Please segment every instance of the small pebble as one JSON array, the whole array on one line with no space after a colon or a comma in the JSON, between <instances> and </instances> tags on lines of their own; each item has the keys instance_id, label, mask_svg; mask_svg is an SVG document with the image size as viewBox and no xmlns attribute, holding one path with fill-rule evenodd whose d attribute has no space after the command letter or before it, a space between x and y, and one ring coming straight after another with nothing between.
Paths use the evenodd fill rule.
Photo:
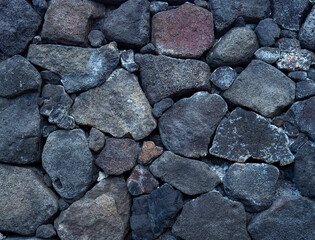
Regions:
<instances>
[{"instance_id":1,"label":"small pebble","mask_svg":"<svg viewBox=\"0 0 315 240\"><path fill-rule=\"evenodd\" d=\"M42 225L37 228L36 233L36 237L40 238L44 238L44 239L48 238L52 238L52 237L56 236L56 232L53 225L52 224L48 224L46 225Z\"/></svg>"},{"instance_id":2,"label":"small pebble","mask_svg":"<svg viewBox=\"0 0 315 240\"><path fill-rule=\"evenodd\" d=\"M89 33L88 38L90 43L92 47L100 47L101 45L106 43L105 37L103 33L101 31L97 30L93 30Z\"/></svg>"}]
</instances>

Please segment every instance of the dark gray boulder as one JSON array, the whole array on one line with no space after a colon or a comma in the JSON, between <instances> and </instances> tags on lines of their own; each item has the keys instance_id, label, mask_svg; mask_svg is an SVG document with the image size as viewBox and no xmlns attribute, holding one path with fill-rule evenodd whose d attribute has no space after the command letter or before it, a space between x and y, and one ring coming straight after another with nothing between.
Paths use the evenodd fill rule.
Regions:
<instances>
[{"instance_id":1,"label":"dark gray boulder","mask_svg":"<svg viewBox=\"0 0 315 240\"><path fill-rule=\"evenodd\" d=\"M315 28L315 7L314 5L311 11L307 17L300 30L299 35L299 39L303 48L306 48L314 51L315 49L315 40L314 36Z\"/></svg>"},{"instance_id":2,"label":"dark gray boulder","mask_svg":"<svg viewBox=\"0 0 315 240\"><path fill-rule=\"evenodd\" d=\"M258 38L260 45L260 46L267 47L271 46L275 44L275 39L280 37L280 29L279 27L272 18L266 18L268 19L261 20L255 29L255 32Z\"/></svg>"}]
</instances>

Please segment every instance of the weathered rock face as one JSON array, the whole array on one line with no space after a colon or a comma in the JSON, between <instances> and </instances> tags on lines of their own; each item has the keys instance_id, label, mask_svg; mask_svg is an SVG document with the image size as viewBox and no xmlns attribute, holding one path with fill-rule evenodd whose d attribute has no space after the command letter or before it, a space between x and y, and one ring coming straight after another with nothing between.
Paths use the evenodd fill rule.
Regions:
<instances>
[{"instance_id":1,"label":"weathered rock face","mask_svg":"<svg viewBox=\"0 0 315 240\"><path fill-rule=\"evenodd\" d=\"M211 79L212 83L221 89L224 90L228 89L232 84L237 76L237 74L235 70L233 68L225 66L226 67L220 67L215 70L211 75Z\"/></svg>"},{"instance_id":2,"label":"weathered rock face","mask_svg":"<svg viewBox=\"0 0 315 240\"><path fill-rule=\"evenodd\" d=\"M88 147L88 143L82 130L74 129L76 130L58 130L51 133L48 137L43 150L42 159L42 163L43 167L50 177L54 188L63 198L70 200L75 200L80 198L92 184L95 178L95 168L92 155Z\"/></svg>"},{"instance_id":3,"label":"weathered rock face","mask_svg":"<svg viewBox=\"0 0 315 240\"><path fill-rule=\"evenodd\" d=\"M0 231L5 231L25 235L29 235L34 234L36 230L39 226L52 218L57 213L58 209L57 196L49 189L45 185L41 178L33 170L29 169L2 164L0 164L0 186L1 190L0 205Z\"/></svg>"},{"instance_id":4,"label":"weathered rock face","mask_svg":"<svg viewBox=\"0 0 315 240\"><path fill-rule=\"evenodd\" d=\"M156 178L157 177L170 184L177 189L188 195L194 195L203 193L207 192L211 190L220 182L220 178L216 174L206 163L199 161L181 157L169 151L165 152L157 159L150 165L150 170Z\"/></svg>"},{"instance_id":5,"label":"weathered rock face","mask_svg":"<svg viewBox=\"0 0 315 240\"><path fill-rule=\"evenodd\" d=\"M223 95L226 99L236 105L247 107L267 117L272 117L280 113L281 110L292 103L295 97L295 85L293 81L274 67L260 60L253 60L247 67L237 78L232 85Z\"/></svg>"},{"instance_id":6,"label":"weathered rock face","mask_svg":"<svg viewBox=\"0 0 315 240\"><path fill-rule=\"evenodd\" d=\"M271 64L277 61L280 57L280 50L277 48L265 47L261 47L263 48L259 48L255 53L255 56L256 58L266 62L267 63Z\"/></svg>"},{"instance_id":7,"label":"weathered rock face","mask_svg":"<svg viewBox=\"0 0 315 240\"><path fill-rule=\"evenodd\" d=\"M195 60L184 60L172 58L164 56L157 56L146 54L144 55L136 54L136 61L140 67L140 78L143 89L147 97L151 104L158 102L164 98L176 96L194 91L203 90L210 90L210 68L203 62Z\"/></svg>"},{"instance_id":8,"label":"weathered rock face","mask_svg":"<svg viewBox=\"0 0 315 240\"><path fill-rule=\"evenodd\" d=\"M210 149L211 154L231 161L244 162L250 157L264 161L268 163L280 162L280 165L286 165L292 163L295 158L289 149L289 139L281 129L273 125L271 125L269 121L256 113L238 108L232 112L228 118L222 120L217 129L212 146Z\"/></svg>"},{"instance_id":9,"label":"weathered rock face","mask_svg":"<svg viewBox=\"0 0 315 240\"><path fill-rule=\"evenodd\" d=\"M299 39L301 43L302 47L315 51L315 41L314 37L315 25L315 6L313 6L312 10L308 16L303 24L299 33Z\"/></svg>"},{"instance_id":10,"label":"weathered rock face","mask_svg":"<svg viewBox=\"0 0 315 240\"><path fill-rule=\"evenodd\" d=\"M175 153L188 157L195 157L206 156L208 151L208 146L210 142L210 138L213 134L216 127L227 111L227 106L224 100L218 95L214 94L210 94L207 92L197 92L191 97L182 99L177 102L169 109L165 112L159 120L159 129L162 141L165 147L169 150Z\"/></svg>"},{"instance_id":11,"label":"weathered rock face","mask_svg":"<svg viewBox=\"0 0 315 240\"><path fill-rule=\"evenodd\" d=\"M184 239L190 240L199 239L216 239L220 240L237 238L235 239L250 239L246 230L246 216L244 208L239 202L232 201L225 198L218 192L210 192L200 196L197 198L190 201L185 204L181 213L173 226L172 231L174 234Z\"/></svg>"},{"instance_id":12,"label":"weathered rock face","mask_svg":"<svg viewBox=\"0 0 315 240\"><path fill-rule=\"evenodd\" d=\"M51 71L57 73L61 76L61 80L67 92L70 93L81 91L97 86L105 81L119 63L119 52L115 45L112 43L96 49L57 45L48 44L38 45L30 45L27 57L29 61L36 65Z\"/></svg>"},{"instance_id":13,"label":"weathered rock face","mask_svg":"<svg viewBox=\"0 0 315 240\"><path fill-rule=\"evenodd\" d=\"M104 132L110 133L113 137L122 137L129 133L135 140L139 140L149 135L156 127L156 123L151 113L151 106L143 93L135 75L129 73L125 70L119 69L114 71L104 84L99 87L90 90L81 94L77 97L73 106L73 115L77 123L81 125L86 125L93 126Z\"/></svg>"},{"instance_id":14,"label":"weathered rock face","mask_svg":"<svg viewBox=\"0 0 315 240\"><path fill-rule=\"evenodd\" d=\"M295 48L288 51L283 51L281 52L279 60L277 62L277 66L279 69L283 69L291 71L302 70L308 70L315 61L315 54L312 52L305 49Z\"/></svg>"},{"instance_id":15,"label":"weathered rock face","mask_svg":"<svg viewBox=\"0 0 315 240\"><path fill-rule=\"evenodd\" d=\"M152 110L152 113L154 117L158 118L162 116L163 112L164 112L174 104L174 101L170 98L164 98L164 99L154 104L154 106Z\"/></svg>"},{"instance_id":16,"label":"weathered rock face","mask_svg":"<svg viewBox=\"0 0 315 240\"><path fill-rule=\"evenodd\" d=\"M262 20L261 20L255 29L255 33L257 34L258 39L261 46L266 47L271 46L275 44L275 39L280 37L280 29L273 19L269 18L263 20Z\"/></svg>"},{"instance_id":17,"label":"weathered rock face","mask_svg":"<svg viewBox=\"0 0 315 240\"><path fill-rule=\"evenodd\" d=\"M212 15L208 10L189 3L186 3L178 8L167 11L165 11L155 15L152 20L152 43L156 46L156 50L158 53L175 57L192 58L198 58L207 50L211 47L214 41L213 22Z\"/></svg>"},{"instance_id":18,"label":"weathered rock face","mask_svg":"<svg viewBox=\"0 0 315 240\"><path fill-rule=\"evenodd\" d=\"M95 128L92 128L90 132L88 141L89 143L89 148L95 152L98 152L103 149L106 139L105 141L105 136L102 132Z\"/></svg>"},{"instance_id":19,"label":"weathered rock face","mask_svg":"<svg viewBox=\"0 0 315 240\"><path fill-rule=\"evenodd\" d=\"M155 145L156 144L152 141L144 141L142 147L141 151L138 158L138 162L143 165L147 165L151 163L154 159L160 156L163 152L163 148Z\"/></svg>"},{"instance_id":20,"label":"weathered rock face","mask_svg":"<svg viewBox=\"0 0 315 240\"><path fill-rule=\"evenodd\" d=\"M41 137L41 127L42 123L37 104L38 94L36 93L29 93L13 99L0 98L0 117L1 121L0 130L0 162L15 164L25 164L37 162L40 157L41 147L40 143Z\"/></svg>"},{"instance_id":21,"label":"weathered rock face","mask_svg":"<svg viewBox=\"0 0 315 240\"><path fill-rule=\"evenodd\" d=\"M41 23L41 18L35 11L27 1L23 0L1 0L0 3L1 6L0 11L0 50L6 54L6 55L11 56L21 53L27 46L34 36L39 27Z\"/></svg>"}]
</instances>

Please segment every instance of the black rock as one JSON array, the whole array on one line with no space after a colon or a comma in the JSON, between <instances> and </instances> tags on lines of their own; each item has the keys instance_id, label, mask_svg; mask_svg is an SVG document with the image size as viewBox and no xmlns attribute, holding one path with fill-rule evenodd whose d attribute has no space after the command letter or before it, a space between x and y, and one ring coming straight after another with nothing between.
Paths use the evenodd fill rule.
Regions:
<instances>
[{"instance_id":1,"label":"black rock","mask_svg":"<svg viewBox=\"0 0 315 240\"><path fill-rule=\"evenodd\" d=\"M306 81L301 81L297 83L296 84L296 97L297 99L301 99L314 96L315 94L315 81L311 80L304 80Z\"/></svg>"},{"instance_id":2,"label":"black rock","mask_svg":"<svg viewBox=\"0 0 315 240\"><path fill-rule=\"evenodd\" d=\"M260 45L264 47L268 47L274 45L275 43L275 39L280 37L280 29L273 19L269 18L266 19L262 20L261 20L257 26L255 30L255 32L257 35Z\"/></svg>"},{"instance_id":3,"label":"black rock","mask_svg":"<svg viewBox=\"0 0 315 240\"><path fill-rule=\"evenodd\" d=\"M46 238L50 238L56 236L56 232L52 224L48 224L46 225L42 225L37 228L36 233L36 237L43 238L48 239Z\"/></svg>"},{"instance_id":4,"label":"black rock","mask_svg":"<svg viewBox=\"0 0 315 240\"><path fill-rule=\"evenodd\" d=\"M211 81L214 85L218 87L222 90L225 90L229 88L237 77L237 73L236 72L233 68L229 67L225 66L227 67L220 67L214 70L214 71L211 75Z\"/></svg>"},{"instance_id":5,"label":"black rock","mask_svg":"<svg viewBox=\"0 0 315 240\"><path fill-rule=\"evenodd\" d=\"M307 79L307 72L303 71L293 71L295 72L291 72L288 74L288 78L289 77L295 81L298 82L298 81L302 81Z\"/></svg>"},{"instance_id":6,"label":"black rock","mask_svg":"<svg viewBox=\"0 0 315 240\"><path fill-rule=\"evenodd\" d=\"M154 104L154 106L152 110L152 113L155 118L158 118L162 116L163 112L164 112L171 107L174 103L174 101L170 98L166 98Z\"/></svg>"},{"instance_id":7,"label":"black rock","mask_svg":"<svg viewBox=\"0 0 315 240\"><path fill-rule=\"evenodd\" d=\"M45 83L50 84L61 85L61 77L57 74L48 70L44 70L40 72L40 76L41 75L43 81L45 81Z\"/></svg>"},{"instance_id":8,"label":"black rock","mask_svg":"<svg viewBox=\"0 0 315 240\"><path fill-rule=\"evenodd\" d=\"M277 48L265 47L261 47L263 48L259 48L255 53L255 57L258 59L265 61L267 63L272 64L276 62L279 59L280 55L280 50Z\"/></svg>"},{"instance_id":9,"label":"black rock","mask_svg":"<svg viewBox=\"0 0 315 240\"><path fill-rule=\"evenodd\" d=\"M314 5L310 13L303 24L299 33L299 39L303 48L306 48L314 51L315 49L315 40L314 36L315 28L315 7Z\"/></svg>"},{"instance_id":10,"label":"black rock","mask_svg":"<svg viewBox=\"0 0 315 240\"><path fill-rule=\"evenodd\" d=\"M92 47L99 47L104 43L106 42L104 34L101 31L97 30L93 30L89 33L88 38L88 39Z\"/></svg>"}]
</instances>

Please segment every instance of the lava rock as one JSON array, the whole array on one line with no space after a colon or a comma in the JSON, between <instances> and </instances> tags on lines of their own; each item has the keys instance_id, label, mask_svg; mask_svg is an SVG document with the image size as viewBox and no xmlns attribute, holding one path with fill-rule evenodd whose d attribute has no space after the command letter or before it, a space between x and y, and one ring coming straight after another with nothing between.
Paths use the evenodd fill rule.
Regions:
<instances>
[{"instance_id":1,"label":"lava rock","mask_svg":"<svg viewBox=\"0 0 315 240\"><path fill-rule=\"evenodd\" d=\"M92 155L88 147L88 144L83 131L78 129L72 130L58 130L51 133L48 137L43 150L42 159L42 163L43 167L50 177L54 188L60 196L70 201L80 199L87 190L95 180L95 168Z\"/></svg>"},{"instance_id":2,"label":"lava rock","mask_svg":"<svg viewBox=\"0 0 315 240\"><path fill-rule=\"evenodd\" d=\"M140 49L140 53L145 54L155 54L155 49L156 49L154 45L151 43L149 43L147 44Z\"/></svg>"},{"instance_id":3,"label":"lava rock","mask_svg":"<svg viewBox=\"0 0 315 240\"><path fill-rule=\"evenodd\" d=\"M15 97L24 93L33 91L38 93L41 86L41 77L39 73L36 69L31 63L21 56L17 55L1 62L0 63L0 80L1 78L0 87L0 97Z\"/></svg>"},{"instance_id":4,"label":"lava rock","mask_svg":"<svg viewBox=\"0 0 315 240\"><path fill-rule=\"evenodd\" d=\"M165 147L169 150L180 155L187 157L192 157L196 158L207 155L211 136L212 136L217 126L227 111L227 105L223 99L218 94L210 94L207 92L197 92L189 98L184 98L175 103L172 107L165 112L159 120L159 129L162 141Z\"/></svg>"},{"instance_id":5,"label":"lava rock","mask_svg":"<svg viewBox=\"0 0 315 240\"><path fill-rule=\"evenodd\" d=\"M210 90L210 69L208 65L201 61L188 59L188 60L177 59L164 56L157 56L146 54L144 55L136 54L135 58L140 67L140 78L143 89L151 104L158 102L164 98L171 97L200 90Z\"/></svg>"},{"instance_id":6,"label":"lava rock","mask_svg":"<svg viewBox=\"0 0 315 240\"><path fill-rule=\"evenodd\" d=\"M41 16L44 16L46 11L47 11L48 5L46 0L32 0L32 3L36 12Z\"/></svg>"},{"instance_id":7,"label":"lava rock","mask_svg":"<svg viewBox=\"0 0 315 240\"><path fill-rule=\"evenodd\" d=\"M299 40L298 40L294 38L281 38L276 42L275 47L279 48L281 52L288 52L292 51L296 49L300 49L301 48Z\"/></svg>"},{"instance_id":8,"label":"lava rock","mask_svg":"<svg viewBox=\"0 0 315 240\"><path fill-rule=\"evenodd\" d=\"M152 108L152 113L155 118L158 118L162 116L163 112L164 112L172 106L173 106L174 102L171 98L166 98L162 100L157 103L155 103L153 109Z\"/></svg>"},{"instance_id":9,"label":"lava rock","mask_svg":"<svg viewBox=\"0 0 315 240\"><path fill-rule=\"evenodd\" d=\"M246 214L244 208L241 203L233 201L223 197L219 192L210 192L200 196L197 198L190 201L185 204L181 213L173 226L172 231L176 236L189 240L202 239L206 240L215 239L250 239L250 238L246 230ZM230 224L232 220L233 224Z\"/></svg>"},{"instance_id":10,"label":"lava rock","mask_svg":"<svg viewBox=\"0 0 315 240\"><path fill-rule=\"evenodd\" d=\"M40 72L41 77L44 82L48 84L60 85L61 83L61 77L57 74L48 70L44 70Z\"/></svg>"},{"instance_id":11,"label":"lava rock","mask_svg":"<svg viewBox=\"0 0 315 240\"><path fill-rule=\"evenodd\" d=\"M115 45L112 43L96 49L57 45L46 44L40 45L30 45L27 57L29 61L38 66L59 74L62 79L62 83L68 93L86 90L96 86L104 82L116 67L119 62L119 52Z\"/></svg>"},{"instance_id":12,"label":"lava rock","mask_svg":"<svg viewBox=\"0 0 315 240\"><path fill-rule=\"evenodd\" d=\"M280 29L279 27L272 18L266 18L268 19L261 20L257 26L255 30L255 32L257 35L260 45L264 47L268 47L274 45L275 43L275 39L280 37Z\"/></svg>"},{"instance_id":13,"label":"lava rock","mask_svg":"<svg viewBox=\"0 0 315 240\"><path fill-rule=\"evenodd\" d=\"M90 149L95 152L98 152L102 150L105 144L105 136L102 132L95 128L91 128L88 140L89 146Z\"/></svg>"},{"instance_id":14,"label":"lava rock","mask_svg":"<svg viewBox=\"0 0 315 240\"><path fill-rule=\"evenodd\" d=\"M114 71L104 84L81 94L76 98L72 110L72 114L75 118L76 122L81 125L87 125L95 127L101 131L110 133L113 137L122 137L129 134L136 140L139 140L149 135L156 127L156 123L151 113L151 107L142 90L135 75L129 73L125 70L119 69Z\"/></svg>"},{"instance_id":15,"label":"lava rock","mask_svg":"<svg viewBox=\"0 0 315 240\"><path fill-rule=\"evenodd\" d=\"M300 147L304 145L308 140L308 138L306 134L300 133L299 132L299 136L295 139L294 140L290 145L290 149L292 153L296 153Z\"/></svg>"},{"instance_id":16,"label":"lava rock","mask_svg":"<svg viewBox=\"0 0 315 240\"><path fill-rule=\"evenodd\" d=\"M175 9L173 9L154 15L152 19L152 42L156 47L157 53L167 55L174 57L189 58L198 58L207 50L211 47L214 41L213 22L212 14L208 10L189 3L186 3Z\"/></svg>"},{"instance_id":17,"label":"lava rock","mask_svg":"<svg viewBox=\"0 0 315 240\"><path fill-rule=\"evenodd\" d=\"M133 168L136 162L139 152L139 148L138 144L134 140L125 138L125 139L108 138L106 141L106 144L104 148L97 158L95 163L104 170L105 173L111 175L119 175Z\"/></svg>"},{"instance_id":18,"label":"lava rock","mask_svg":"<svg viewBox=\"0 0 315 240\"><path fill-rule=\"evenodd\" d=\"M158 239L159 240L181 240L176 236L169 230L167 231L161 235Z\"/></svg>"},{"instance_id":19,"label":"lava rock","mask_svg":"<svg viewBox=\"0 0 315 240\"><path fill-rule=\"evenodd\" d=\"M92 0L98 2L105 4L114 5L120 5L120 4L125 2L127 0Z\"/></svg>"},{"instance_id":20,"label":"lava rock","mask_svg":"<svg viewBox=\"0 0 315 240\"><path fill-rule=\"evenodd\" d=\"M41 24L41 18L31 6L27 1L23 0L1 0L0 2L1 6L0 11L0 50L8 56L12 56L20 53L25 50L29 42L32 40Z\"/></svg>"},{"instance_id":21,"label":"lava rock","mask_svg":"<svg viewBox=\"0 0 315 240\"><path fill-rule=\"evenodd\" d=\"M105 33L106 38L112 41L116 41L124 45L139 48L145 45L149 42L150 30L150 11L149 7L150 5L147 0L130 0L120 5L120 7L113 11L106 18L101 30Z\"/></svg>"},{"instance_id":22,"label":"lava rock","mask_svg":"<svg viewBox=\"0 0 315 240\"><path fill-rule=\"evenodd\" d=\"M270 1L268 0L254 0L250 1L244 0L234 0L235 8L240 16L242 16L245 20L254 21L260 20L266 18L270 15L271 12L270 7Z\"/></svg>"},{"instance_id":23,"label":"lava rock","mask_svg":"<svg viewBox=\"0 0 315 240\"><path fill-rule=\"evenodd\" d=\"M298 196L282 196L274 202L272 206L268 209L260 213L253 218L248 226L248 230L253 240L286 239L298 240L303 239L312 239L314 235L315 227L314 223L315 215L315 206L314 202L305 198Z\"/></svg>"},{"instance_id":24,"label":"lava rock","mask_svg":"<svg viewBox=\"0 0 315 240\"><path fill-rule=\"evenodd\" d=\"M48 239L46 238L50 238L56 236L56 232L52 224L48 224L46 225L42 225L37 228L36 233L36 237L43 238Z\"/></svg>"},{"instance_id":25,"label":"lava rock","mask_svg":"<svg viewBox=\"0 0 315 240\"><path fill-rule=\"evenodd\" d=\"M283 29L282 31L281 29L280 37L285 38L297 38L298 36L298 34L294 31Z\"/></svg>"},{"instance_id":26,"label":"lava rock","mask_svg":"<svg viewBox=\"0 0 315 240\"><path fill-rule=\"evenodd\" d=\"M236 105L240 105L251 109L267 117L272 117L280 113L282 109L289 105L294 101L295 95L295 83L283 73L274 67L260 60L253 60L237 78L229 89L224 92L223 96L229 101Z\"/></svg>"},{"instance_id":27,"label":"lava rock","mask_svg":"<svg viewBox=\"0 0 315 240\"><path fill-rule=\"evenodd\" d=\"M153 15L159 12L164 11L168 9L168 3L163 1L154 1L150 3L150 11L152 15Z\"/></svg>"},{"instance_id":28,"label":"lava rock","mask_svg":"<svg viewBox=\"0 0 315 240\"><path fill-rule=\"evenodd\" d=\"M155 177L159 178L163 181L168 183L185 194L190 195L194 195L203 193L207 192L211 190L220 182L220 178L218 176L206 163L196 160L181 157L169 151L166 151L157 159L150 165L150 170Z\"/></svg>"},{"instance_id":29,"label":"lava rock","mask_svg":"<svg viewBox=\"0 0 315 240\"><path fill-rule=\"evenodd\" d=\"M130 72L134 72L138 70L139 68L138 64L135 63L134 56L134 51L132 50L125 50L121 52L121 61L122 67L126 69L126 70Z\"/></svg>"},{"instance_id":30,"label":"lava rock","mask_svg":"<svg viewBox=\"0 0 315 240\"><path fill-rule=\"evenodd\" d=\"M88 38L89 41L91 46L94 47L101 47L101 45L105 42L106 42L104 34L101 31L97 30L93 30L89 33Z\"/></svg>"},{"instance_id":31,"label":"lava rock","mask_svg":"<svg viewBox=\"0 0 315 240\"><path fill-rule=\"evenodd\" d=\"M240 108L236 108L230 115L228 118L222 120L217 129L212 146L210 149L211 154L231 161L244 162L250 157L264 161L268 163L280 162L281 166L293 163L294 157L289 149L289 142L288 138L282 130L282 129L270 124L270 121L259 115L253 112L244 110Z\"/></svg>"},{"instance_id":32,"label":"lava rock","mask_svg":"<svg viewBox=\"0 0 315 240\"><path fill-rule=\"evenodd\" d=\"M280 50L277 48L265 47L261 47L263 48L259 48L255 53L255 57L260 60L265 61L267 63L272 64L276 62L280 57Z\"/></svg>"},{"instance_id":33,"label":"lava rock","mask_svg":"<svg viewBox=\"0 0 315 240\"><path fill-rule=\"evenodd\" d=\"M225 192L231 197L236 200L242 202L247 212L258 212L263 210L267 208L272 204L274 196L276 190L276 186L279 175L279 171L276 166L265 164L260 164L252 163L242 164L236 163L230 166L223 179L223 183Z\"/></svg>"},{"instance_id":34,"label":"lava rock","mask_svg":"<svg viewBox=\"0 0 315 240\"><path fill-rule=\"evenodd\" d=\"M315 51L315 40L314 36L315 28L315 7L314 5L311 11L303 24L299 33L299 39L301 43L302 47Z\"/></svg>"},{"instance_id":35,"label":"lava rock","mask_svg":"<svg viewBox=\"0 0 315 240\"><path fill-rule=\"evenodd\" d=\"M288 77L289 77L295 81L302 81L307 80L307 72L303 71L295 71L293 72L289 72Z\"/></svg>"},{"instance_id":36,"label":"lava rock","mask_svg":"<svg viewBox=\"0 0 315 240\"><path fill-rule=\"evenodd\" d=\"M34 234L37 228L42 224L48 221L57 213L58 209L57 197L50 189L46 187L43 181L37 173L30 169L2 164L0 164L0 186L1 190L0 207L0 231L4 231L11 232L23 235L29 235Z\"/></svg>"},{"instance_id":37,"label":"lava rock","mask_svg":"<svg viewBox=\"0 0 315 240\"><path fill-rule=\"evenodd\" d=\"M227 89L231 86L235 79L236 79L237 75L236 71L232 68L227 66L223 66L225 67L220 67L214 70L214 71L211 75L211 81L214 85L218 87L222 90L226 90Z\"/></svg>"},{"instance_id":38,"label":"lava rock","mask_svg":"<svg viewBox=\"0 0 315 240\"><path fill-rule=\"evenodd\" d=\"M41 130L42 120L39 112L37 103L38 97L38 93L29 93L13 99L0 98L0 117L1 121L0 130L0 162L15 164L28 164L38 162L40 158L41 148L40 139L41 141Z\"/></svg>"},{"instance_id":39,"label":"lava rock","mask_svg":"<svg viewBox=\"0 0 315 240\"><path fill-rule=\"evenodd\" d=\"M256 35L254 31L247 27L238 27L232 29L224 35L219 39L208 53L206 58L208 63L211 67L228 66L233 66L242 64L248 62L252 57L259 46L258 41Z\"/></svg>"},{"instance_id":40,"label":"lava rock","mask_svg":"<svg viewBox=\"0 0 315 240\"><path fill-rule=\"evenodd\" d=\"M315 54L312 52L305 49L302 49L296 48L289 51L282 51L280 55L280 57L277 62L277 66L279 69L283 69L291 71L302 70L309 70L311 65L315 64Z\"/></svg>"},{"instance_id":41,"label":"lava rock","mask_svg":"<svg viewBox=\"0 0 315 240\"><path fill-rule=\"evenodd\" d=\"M163 148L155 145L156 144L152 141L144 141L142 147L141 151L138 158L138 162L143 165L148 165L156 158L160 156L163 152Z\"/></svg>"},{"instance_id":42,"label":"lava rock","mask_svg":"<svg viewBox=\"0 0 315 240\"><path fill-rule=\"evenodd\" d=\"M315 95L315 81L311 80L304 80L306 81L301 81L297 83L296 84L296 97L297 99L301 99L313 96Z\"/></svg>"}]
</instances>

